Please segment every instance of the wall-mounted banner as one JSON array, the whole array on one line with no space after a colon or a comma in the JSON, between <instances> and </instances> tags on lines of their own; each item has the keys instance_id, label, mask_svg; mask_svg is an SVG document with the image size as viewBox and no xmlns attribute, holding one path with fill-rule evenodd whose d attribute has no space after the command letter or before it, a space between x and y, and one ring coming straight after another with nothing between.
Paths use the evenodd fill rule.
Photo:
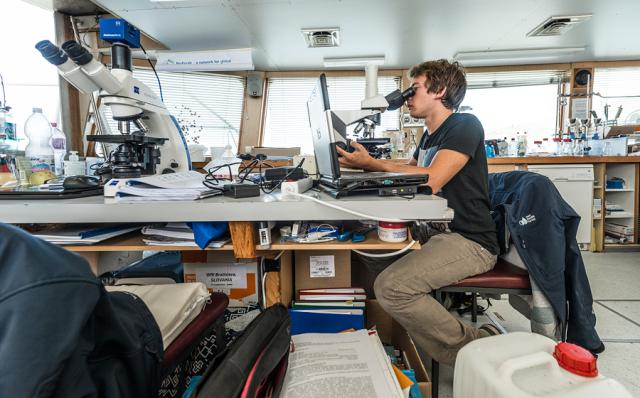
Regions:
<instances>
[{"instance_id":1,"label":"wall-mounted banner","mask_svg":"<svg viewBox=\"0 0 640 398\"><path fill-rule=\"evenodd\" d=\"M252 59L252 48L239 49L181 52L175 52L159 51L156 53L157 57L156 69L167 71L231 71L254 70L254 65Z\"/></svg>"}]
</instances>

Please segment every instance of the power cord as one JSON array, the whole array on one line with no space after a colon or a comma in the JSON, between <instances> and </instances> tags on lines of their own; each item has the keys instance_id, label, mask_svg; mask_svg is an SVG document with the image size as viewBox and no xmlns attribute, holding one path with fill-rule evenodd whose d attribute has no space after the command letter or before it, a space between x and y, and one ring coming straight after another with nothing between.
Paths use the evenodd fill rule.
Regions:
<instances>
[{"instance_id":1,"label":"power cord","mask_svg":"<svg viewBox=\"0 0 640 398\"><path fill-rule=\"evenodd\" d=\"M155 75L158 85L161 99L164 103L163 95L163 92L160 80L155 68L142 44L140 44L140 47L145 55L145 56L153 71Z\"/></svg>"},{"instance_id":2,"label":"power cord","mask_svg":"<svg viewBox=\"0 0 640 398\"><path fill-rule=\"evenodd\" d=\"M417 241L413 240L410 243L403 248L394 252L377 254L373 253L367 253L359 250L353 249L352 250L357 253L364 256L368 257L377 258L383 258L396 256L401 254L411 249L416 242Z\"/></svg>"},{"instance_id":3,"label":"power cord","mask_svg":"<svg viewBox=\"0 0 640 398\"><path fill-rule=\"evenodd\" d=\"M0 85L2 88L3 100L1 104L0 103L0 108L3 108L8 109L6 102L6 95L4 82L2 74L0 72Z\"/></svg>"},{"instance_id":4,"label":"power cord","mask_svg":"<svg viewBox=\"0 0 640 398\"><path fill-rule=\"evenodd\" d=\"M374 216L359 212L349 209L330 203L324 201L313 197L308 195L297 193L292 192L287 194L296 196L310 200L325 206L351 214L359 217L363 219L367 219L386 222L408 222L411 220L400 219L386 218Z\"/></svg>"}]
</instances>

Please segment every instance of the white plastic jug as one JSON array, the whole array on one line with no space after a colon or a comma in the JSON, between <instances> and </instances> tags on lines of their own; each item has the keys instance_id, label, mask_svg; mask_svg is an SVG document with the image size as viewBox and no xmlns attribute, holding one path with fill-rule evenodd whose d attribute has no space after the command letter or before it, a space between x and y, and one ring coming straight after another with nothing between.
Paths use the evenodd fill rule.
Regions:
<instances>
[{"instance_id":1,"label":"white plastic jug","mask_svg":"<svg viewBox=\"0 0 640 398\"><path fill-rule=\"evenodd\" d=\"M586 377L571 372L562 368L553 354L557 343L545 336L522 332L514 332L509 334L479 339L468 344L459 351L455 364L453 398L531 398L535 397L556 398L634 398L618 381L599 375L593 377ZM593 361L582 369L590 369L591 374L598 374ZM565 366L572 367L570 362L564 361Z\"/></svg>"}]
</instances>

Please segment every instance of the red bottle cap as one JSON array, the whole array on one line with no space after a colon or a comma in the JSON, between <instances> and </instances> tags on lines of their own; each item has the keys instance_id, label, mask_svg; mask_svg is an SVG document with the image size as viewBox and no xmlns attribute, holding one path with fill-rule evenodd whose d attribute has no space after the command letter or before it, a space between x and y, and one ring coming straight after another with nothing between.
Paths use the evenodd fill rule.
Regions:
<instances>
[{"instance_id":1,"label":"red bottle cap","mask_svg":"<svg viewBox=\"0 0 640 398\"><path fill-rule=\"evenodd\" d=\"M575 374L586 377L596 377L598 373L597 365L595 356L587 350L577 345L571 343L561 342L555 346L554 355L559 365L564 369Z\"/></svg>"}]
</instances>

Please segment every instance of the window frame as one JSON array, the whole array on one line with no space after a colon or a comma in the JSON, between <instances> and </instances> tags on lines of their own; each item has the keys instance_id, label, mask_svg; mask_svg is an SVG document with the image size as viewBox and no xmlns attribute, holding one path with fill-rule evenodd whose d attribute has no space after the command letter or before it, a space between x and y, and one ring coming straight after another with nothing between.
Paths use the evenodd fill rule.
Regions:
<instances>
[{"instance_id":1,"label":"window frame","mask_svg":"<svg viewBox=\"0 0 640 398\"><path fill-rule=\"evenodd\" d=\"M265 131L268 101L269 83L270 79L275 78L317 78L324 73L328 78L351 77L366 77L364 70L314 70L312 71L278 71L266 72L265 77L265 86L261 111L260 129L258 139L258 146L264 146ZM383 77L395 77L399 79L400 91L404 90L408 85L407 70L401 69L385 69L383 70L378 70L378 78ZM400 110L400 119L405 108L404 105ZM402 123L401 119L399 129L402 130Z\"/></svg>"}]
</instances>

